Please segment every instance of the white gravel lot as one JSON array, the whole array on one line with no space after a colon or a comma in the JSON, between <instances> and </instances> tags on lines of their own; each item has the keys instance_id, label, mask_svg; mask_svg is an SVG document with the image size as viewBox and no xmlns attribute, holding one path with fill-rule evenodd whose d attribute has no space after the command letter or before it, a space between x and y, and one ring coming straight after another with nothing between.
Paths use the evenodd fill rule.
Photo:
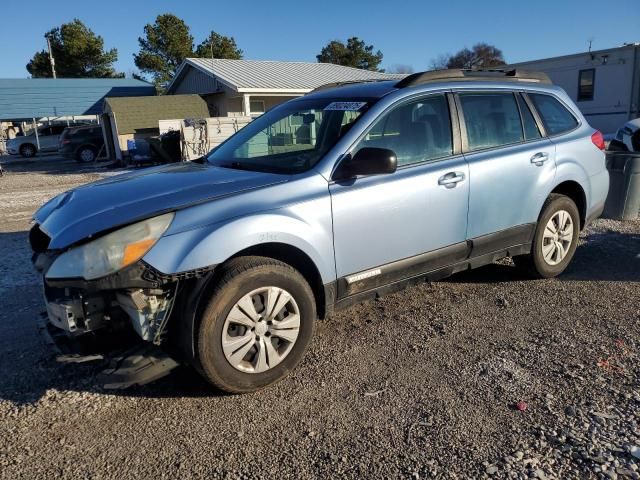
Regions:
<instances>
[{"instance_id":1,"label":"white gravel lot","mask_svg":"<svg viewBox=\"0 0 640 480\"><path fill-rule=\"evenodd\" d=\"M54 194L99 178L104 172L74 173L75 164L49 160L8 164L0 187L0 479L69 478L533 478L640 478L640 223L599 220L583 234L573 263L559 279L527 281L506 261L435 283L426 283L337 314L319 325L313 346L298 370L274 387L245 397L222 395L208 387L187 367L154 384L121 392L104 391L93 383L94 367L57 364L37 331L36 321L43 308L38 277L31 270L27 233L32 212Z\"/></svg>"}]
</instances>

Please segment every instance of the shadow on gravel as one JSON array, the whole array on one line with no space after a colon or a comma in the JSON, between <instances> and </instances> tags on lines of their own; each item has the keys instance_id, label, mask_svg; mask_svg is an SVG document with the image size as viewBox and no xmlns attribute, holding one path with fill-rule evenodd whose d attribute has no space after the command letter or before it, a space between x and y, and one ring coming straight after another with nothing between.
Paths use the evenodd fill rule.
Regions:
<instances>
[{"instance_id":1,"label":"shadow on gravel","mask_svg":"<svg viewBox=\"0 0 640 480\"><path fill-rule=\"evenodd\" d=\"M582 243L577 249L574 257L567 269L557 280L564 281L607 281L640 282L640 235L609 230L605 232L594 233L583 239ZM500 263L501 264L491 264L481 268L456 274L446 281L457 283L493 283L510 282L530 279L514 266Z\"/></svg>"},{"instance_id":2,"label":"shadow on gravel","mask_svg":"<svg viewBox=\"0 0 640 480\"><path fill-rule=\"evenodd\" d=\"M128 397L161 398L190 398L223 396L224 394L211 387L191 368L179 367L168 376L149 385L122 390L104 390L96 385L95 377L102 369L104 365L98 362L90 364L58 364L52 352L38 333L37 322L38 316L44 309L39 282L28 265L29 271L25 270L30 252L26 244L25 232L0 233L0 253L13 259L10 263L3 259L0 283L0 292L3 298L0 316L0 398L19 406L36 403L52 389L99 394L104 393ZM640 235L610 231L594 233L583 239L569 268L558 280L565 282L601 281L640 282ZM490 283L519 281L525 279L513 265L493 264L476 270L458 274L445 281L457 283Z\"/></svg>"},{"instance_id":3,"label":"shadow on gravel","mask_svg":"<svg viewBox=\"0 0 640 480\"><path fill-rule=\"evenodd\" d=\"M26 231L0 233L0 401L7 401L17 406L37 403L51 390L85 393L103 393L129 397L160 398L185 397L210 397L222 394L205 383L196 372L186 367L178 367L166 377L146 386L132 388L125 390L104 390L97 385L95 378L107 364L103 360L84 364L61 364L56 361L56 354L40 331L41 312L45 311L40 277L32 267Z\"/></svg>"}]
</instances>

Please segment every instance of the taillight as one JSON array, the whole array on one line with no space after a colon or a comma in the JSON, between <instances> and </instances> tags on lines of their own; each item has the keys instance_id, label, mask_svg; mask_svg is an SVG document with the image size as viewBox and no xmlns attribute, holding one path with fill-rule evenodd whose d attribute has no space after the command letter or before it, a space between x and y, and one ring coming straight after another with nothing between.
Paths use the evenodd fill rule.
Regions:
<instances>
[{"instance_id":1,"label":"taillight","mask_svg":"<svg viewBox=\"0 0 640 480\"><path fill-rule=\"evenodd\" d=\"M599 149L601 150L605 150L605 143L604 138L601 132L597 130L591 135L591 136L592 143Z\"/></svg>"},{"instance_id":2,"label":"taillight","mask_svg":"<svg viewBox=\"0 0 640 480\"><path fill-rule=\"evenodd\" d=\"M61 139L60 142L61 145L63 145L71 143L71 140L67 139Z\"/></svg>"}]
</instances>

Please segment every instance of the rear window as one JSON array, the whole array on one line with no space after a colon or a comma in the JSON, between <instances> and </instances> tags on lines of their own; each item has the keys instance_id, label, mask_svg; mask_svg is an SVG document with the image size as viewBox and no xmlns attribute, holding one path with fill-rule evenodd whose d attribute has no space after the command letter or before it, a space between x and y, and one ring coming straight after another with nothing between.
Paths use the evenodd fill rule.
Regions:
<instances>
[{"instance_id":1,"label":"rear window","mask_svg":"<svg viewBox=\"0 0 640 480\"><path fill-rule=\"evenodd\" d=\"M100 127L87 128L85 127L83 128L77 128L68 130L69 134L69 136L74 136L85 137L96 134Z\"/></svg>"},{"instance_id":2,"label":"rear window","mask_svg":"<svg viewBox=\"0 0 640 480\"><path fill-rule=\"evenodd\" d=\"M523 133L520 115L514 93L459 93L467 134L468 146L471 151L497 147L517 143L523 141Z\"/></svg>"},{"instance_id":3,"label":"rear window","mask_svg":"<svg viewBox=\"0 0 640 480\"><path fill-rule=\"evenodd\" d=\"M541 118L548 135L557 135L574 129L578 125L578 121L568 109L558 100L552 96L544 94L537 94L530 93L529 96L533 102Z\"/></svg>"}]
</instances>

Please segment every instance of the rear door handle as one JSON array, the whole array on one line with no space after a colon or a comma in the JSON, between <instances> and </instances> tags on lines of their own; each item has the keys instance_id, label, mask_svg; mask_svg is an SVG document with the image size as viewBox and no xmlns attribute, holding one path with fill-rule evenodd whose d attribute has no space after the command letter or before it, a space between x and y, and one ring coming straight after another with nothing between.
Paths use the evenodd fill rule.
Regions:
<instances>
[{"instance_id":1,"label":"rear door handle","mask_svg":"<svg viewBox=\"0 0 640 480\"><path fill-rule=\"evenodd\" d=\"M538 152L531 157L530 162L535 165L538 166L542 166L549 158L549 154L545 152Z\"/></svg>"},{"instance_id":2,"label":"rear door handle","mask_svg":"<svg viewBox=\"0 0 640 480\"><path fill-rule=\"evenodd\" d=\"M454 188L460 182L464 181L465 177L465 174L461 172L449 172L438 179L438 184L445 187L449 189Z\"/></svg>"}]
</instances>

